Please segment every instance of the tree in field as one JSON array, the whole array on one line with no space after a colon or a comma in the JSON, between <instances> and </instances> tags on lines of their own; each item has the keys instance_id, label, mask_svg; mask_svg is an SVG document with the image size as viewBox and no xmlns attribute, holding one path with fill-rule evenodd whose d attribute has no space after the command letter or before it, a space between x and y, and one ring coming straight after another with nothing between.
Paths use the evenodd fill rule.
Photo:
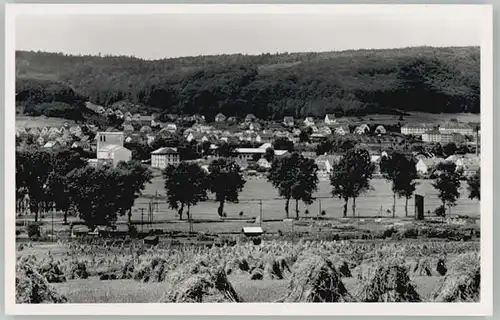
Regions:
<instances>
[{"instance_id":1,"label":"tree in field","mask_svg":"<svg viewBox=\"0 0 500 320\"><path fill-rule=\"evenodd\" d=\"M273 148L269 147L270 148L267 148L263 157L270 163L272 163L273 162L275 157L275 153Z\"/></svg>"},{"instance_id":2,"label":"tree in field","mask_svg":"<svg viewBox=\"0 0 500 320\"><path fill-rule=\"evenodd\" d=\"M81 168L87 165L87 162L81 157L79 153L72 150L63 150L65 151L57 152L53 157L53 170L49 176L48 183L47 183L50 196L57 210L63 211L64 215L64 223L67 224L68 211L70 210L71 204L69 191L67 187L68 184L67 177L72 170Z\"/></svg>"},{"instance_id":3,"label":"tree in field","mask_svg":"<svg viewBox=\"0 0 500 320\"><path fill-rule=\"evenodd\" d=\"M210 191L214 194L217 202L219 202L218 213L221 218L224 213L224 203L229 202L238 203L238 195L242 190L246 182L240 171L240 167L232 160L224 158L220 158L211 162L208 169L209 170L208 181Z\"/></svg>"},{"instance_id":4,"label":"tree in field","mask_svg":"<svg viewBox=\"0 0 500 320\"><path fill-rule=\"evenodd\" d=\"M478 170L475 174L468 179L467 184L468 182L469 199L476 199L480 200L480 170Z\"/></svg>"},{"instance_id":5,"label":"tree in field","mask_svg":"<svg viewBox=\"0 0 500 320\"><path fill-rule=\"evenodd\" d=\"M47 209L46 204L50 202L50 196L48 186L49 178L53 169L53 158L51 153L43 150L27 150L29 151L16 152L16 188L23 188L26 192L29 198L29 203L30 211L35 214L35 221L38 221L39 215Z\"/></svg>"},{"instance_id":6,"label":"tree in field","mask_svg":"<svg viewBox=\"0 0 500 320\"><path fill-rule=\"evenodd\" d=\"M333 170L330 176L330 181L332 188L332 195L335 197L339 197L345 201L343 215L345 218L347 215L348 198L353 198L353 203L352 208L354 217L356 207L355 202L356 198L368 191L370 188L370 182L375 168L371 161L368 151L361 149L351 149L346 153L338 163L333 166Z\"/></svg>"},{"instance_id":7,"label":"tree in field","mask_svg":"<svg viewBox=\"0 0 500 320\"><path fill-rule=\"evenodd\" d=\"M449 156L454 155L458 149L455 143L453 142L451 142L444 145L443 150L444 155Z\"/></svg>"},{"instance_id":8,"label":"tree in field","mask_svg":"<svg viewBox=\"0 0 500 320\"><path fill-rule=\"evenodd\" d=\"M96 226L101 225L107 225L112 222L116 221L117 215L124 210L120 202L122 198L120 187L122 177L119 170L104 168L96 168L88 166L71 171L68 175L68 187L71 201L79 213L79 217L83 220L88 227L92 229Z\"/></svg>"},{"instance_id":9,"label":"tree in field","mask_svg":"<svg viewBox=\"0 0 500 320\"><path fill-rule=\"evenodd\" d=\"M299 155L299 166L298 175L291 189L291 196L296 202L295 210L297 220L299 217L299 209L298 204L299 200L301 200L308 205L312 204L313 200L313 194L318 188L318 184L319 180L317 174L318 168L314 161L314 160L305 158L305 157Z\"/></svg>"},{"instance_id":10,"label":"tree in field","mask_svg":"<svg viewBox=\"0 0 500 320\"><path fill-rule=\"evenodd\" d=\"M437 156L442 156L444 155L444 151L443 148L440 143L438 143L432 147L431 152L432 153Z\"/></svg>"},{"instance_id":11,"label":"tree in field","mask_svg":"<svg viewBox=\"0 0 500 320\"><path fill-rule=\"evenodd\" d=\"M207 173L198 164L182 162L177 166L169 165L163 172L163 176L165 180L165 189L168 203L170 208L178 211L179 218L182 220L183 211L185 206L187 206L187 215L190 220L190 207L196 205L198 202L206 200L207 196L207 190L208 186L207 181Z\"/></svg>"},{"instance_id":12,"label":"tree in field","mask_svg":"<svg viewBox=\"0 0 500 320\"><path fill-rule=\"evenodd\" d=\"M228 158L233 157L236 155L236 150L235 152L236 146L236 144L224 142L220 144L217 150L219 156Z\"/></svg>"},{"instance_id":13,"label":"tree in field","mask_svg":"<svg viewBox=\"0 0 500 320\"><path fill-rule=\"evenodd\" d=\"M145 188L146 184L151 182L152 174L148 168L137 161L130 161L128 162L119 162L116 169L120 171L121 175L120 174L121 179L120 188L122 197L121 202L123 209L128 215L128 221L130 225L131 223L132 208L136 199L140 196Z\"/></svg>"},{"instance_id":14,"label":"tree in field","mask_svg":"<svg viewBox=\"0 0 500 320\"><path fill-rule=\"evenodd\" d=\"M417 175L415 163L412 159L409 159L403 154L396 152L391 155L382 157L380 165L381 172L385 179L392 183L393 201L393 207L392 211L393 217L395 217L396 207L396 196L401 197L405 197L406 200L405 205L405 214L408 215L407 208L408 199L412 196L416 188L416 183Z\"/></svg>"},{"instance_id":15,"label":"tree in field","mask_svg":"<svg viewBox=\"0 0 500 320\"><path fill-rule=\"evenodd\" d=\"M313 160L306 159L306 158L295 152L288 156L273 160L268 176L268 180L274 187L278 189L278 194L285 199L285 207L286 217L289 218L289 202L292 198L296 200L296 213L298 218L298 201L303 200L306 204L310 204L312 201L312 193L317 190L318 179L317 174L318 169Z\"/></svg>"},{"instance_id":16,"label":"tree in field","mask_svg":"<svg viewBox=\"0 0 500 320\"><path fill-rule=\"evenodd\" d=\"M446 162L442 162L437 165L436 170L438 174L436 179L432 185L438 192L438 197L442 202L444 209L447 205L450 211L451 207L456 205L456 201L460 195L459 191L460 185L460 181L461 173L456 169L456 165L454 163Z\"/></svg>"}]
</instances>

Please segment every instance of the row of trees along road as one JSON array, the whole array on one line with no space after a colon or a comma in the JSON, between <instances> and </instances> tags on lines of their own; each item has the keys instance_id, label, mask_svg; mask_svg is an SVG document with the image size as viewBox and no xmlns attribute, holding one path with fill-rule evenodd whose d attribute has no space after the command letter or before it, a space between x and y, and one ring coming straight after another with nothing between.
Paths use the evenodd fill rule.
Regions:
<instances>
[{"instance_id":1,"label":"row of trees along road","mask_svg":"<svg viewBox=\"0 0 500 320\"><path fill-rule=\"evenodd\" d=\"M285 198L285 208L286 216L289 217L289 203L290 199L296 200L296 214L298 219L298 201L302 200L305 204L310 204L314 201L313 194L317 190L319 181L317 175L318 168L313 160L307 159L297 153L293 153L290 157L279 158L274 160L268 175L268 180L278 191L279 196ZM370 184L375 168L368 151L359 148L355 148L347 151L340 161L334 164L330 177L331 191L333 197L338 197L345 201L343 212L343 217L347 216L348 201L352 198L352 208L353 216L356 216L356 199L372 188ZM416 189L418 177L414 160L396 152L381 159L381 172L385 179L392 183L393 201L392 213L394 217L396 212L396 198L402 196L405 200L405 215L408 216L408 201L413 195ZM438 197L443 203L443 207L447 206L450 208L455 205L459 195L461 173L454 164L442 163L438 168L439 175L433 185L438 191ZM479 172L468 180L469 198L480 198L480 174Z\"/></svg>"},{"instance_id":2,"label":"row of trees along road","mask_svg":"<svg viewBox=\"0 0 500 320\"><path fill-rule=\"evenodd\" d=\"M396 196L405 198L405 215L408 216L408 201L412 196L416 188L418 176L416 169L416 162L412 159L408 159L404 154L398 153L394 153L391 155L382 157L380 167L381 172L384 178L392 183L391 187L393 194L393 208L392 212L394 217L396 212Z\"/></svg>"},{"instance_id":3,"label":"row of trees along road","mask_svg":"<svg viewBox=\"0 0 500 320\"><path fill-rule=\"evenodd\" d=\"M224 206L225 202L237 203L239 194L242 190L246 182L242 175L240 168L233 160L225 158L220 158L211 162L208 168L209 174L196 163L182 162L177 166L170 165L164 170L163 175L165 182L166 197L170 208L177 210L181 220L186 205L188 219L190 219L190 208L199 202L207 199L207 192L210 191L215 195L215 200L219 203L218 212L220 217L224 217Z\"/></svg>"},{"instance_id":4,"label":"row of trees along road","mask_svg":"<svg viewBox=\"0 0 500 320\"><path fill-rule=\"evenodd\" d=\"M29 202L29 209L34 215L35 222L39 220L39 215L47 212L54 208L64 212L64 222L67 223L68 212L73 209L79 213L79 217L90 227L114 221L120 215L128 214L128 219L131 223L131 209L136 198L140 196L146 184L151 181L152 175L148 168L137 162L119 163L116 168L101 167L97 168L90 167L77 151L70 150L55 152L35 149L16 152L16 187L17 211L23 211L21 207L26 198Z\"/></svg>"},{"instance_id":5,"label":"row of trees along road","mask_svg":"<svg viewBox=\"0 0 500 320\"><path fill-rule=\"evenodd\" d=\"M37 222L40 213L47 212L53 207L64 212L64 221L67 222L68 211L72 208L78 211L80 217L90 227L115 221L118 215L127 215L131 224L131 209L147 183L151 181L152 175L148 168L136 162L121 163L115 168L100 167L96 168L88 166L77 151L52 152L36 149L16 152L16 183L17 211L26 198L28 198L30 211L34 213ZM214 194L215 200L219 203L218 212L219 216L224 217L224 203L229 202L238 203L238 197L246 182L238 165L232 159L220 158L210 163L208 173L196 163L183 162L177 166L169 166L164 171L166 199L170 207L177 210L181 219L186 206L189 219L191 207L206 199L209 191ZM309 205L314 201L313 193L318 189L318 168L314 161L294 152L289 156L274 159L267 179L278 191L279 196L285 198L285 213L289 217L289 201L294 198L297 218L299 213L298 204L300 200ZM346 152L339 162L335 163L330 178L332 196L342 198L345 202L343 216L347 216L348 200L352 198L352 212L356 215L356 199L371 189L370 183L374 170L368 151L356 148ZM386 179L392 182L394 216L396 196L406 198L405 208L407 214L407 204L416 188L416 175L414 162L398 152L381 160L381 171ZM454 164L443 163L438 166L438 177L433 183L443 204L435 213L444 215L446 205L450 210L460 195L459 191L461 174ZM468 179L469 199L480 198L480 172Z\"/></svg>"}]
</instances>

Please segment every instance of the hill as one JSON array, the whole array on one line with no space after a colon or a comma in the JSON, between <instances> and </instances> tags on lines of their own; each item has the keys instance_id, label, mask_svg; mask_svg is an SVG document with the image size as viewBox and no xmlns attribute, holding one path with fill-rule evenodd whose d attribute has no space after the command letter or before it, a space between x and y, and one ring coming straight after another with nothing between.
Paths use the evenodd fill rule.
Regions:
<instances>
[{"instance_id":1,"label":"hill","mask_svg":"<svg viewBox=\"0 0 500 320\"><path fill-rule=\"evenodd\" d=\"M264 119L279 119L286 115L298 117L311 116L321 117L328 113L344 115L382 114L411 111L438 113L454 113L461 112L478 113L480 109L480 52L478 47L452 47L448 48L417 47L400 49L343 51L337 52L266 54L252 56L239 54L174 58L159 60L144 60L132 57L118 56L75 56L55 53L16 51L17 93L17 102L29 111L35 109L42 113L47 103L60 102L65 104L55 108L81 107L81 101L88 100L106 107L123 100L128 101L143 110L152 110L165 114L172 113L189 114L200 113L211 119L220 111L227 116L244 116L250 112Z\"/></svg>"}]
</instances>

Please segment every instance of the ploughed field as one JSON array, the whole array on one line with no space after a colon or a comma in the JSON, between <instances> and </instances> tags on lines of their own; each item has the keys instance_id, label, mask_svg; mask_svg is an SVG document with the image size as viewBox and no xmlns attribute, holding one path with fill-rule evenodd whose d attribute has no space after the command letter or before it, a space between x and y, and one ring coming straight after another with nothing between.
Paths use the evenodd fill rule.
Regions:
<instances>
[{"instance_id":1,"label":"ploughed field","mask_svg":"<svg viewBox=\"0 0 500 320\"><path fill-rule=\"evenodd\" d=\"M229 203L224 204L228 219L238 217L241 211L246 218L256 217L260 215L260 207L259 200L262 200L262 212L264 220L285 218L284 200L279 197L276 189L264 179L247 178L247 182L239 196L239 203L235 204ZM392 208L393 202L391 184L383 179L373 179L371 182L373 189L366 194L356 199L356 214L360 216L372 217L377 216L392 217ZM162 176L156 176L151 183L147 185L143 193L144 197L138 198L133 209L133 220L140 221L142 207L145 217L147 216L149 200L158 192L159 198L158 210L154 212L154 220L169 220L178 218L177 212L169 208L163 198L165 193L164 188L164 182ZM328 181L322 180L319 184L318 190L314 195L319 198L310 206L306 206L299 201L299 216L305 217L305 210L309 209L309 216L315 216L320 212L320 208L325 211L327 217L342 217L344 201L340 199L331 197L331 187ZM452 208L452 214L478 217L480 212L479 201L468 199L467 183L462 181L459 198L456 206ZM419 180L416 193L424 195L424 210L427 216L429 210L432 215L434 211L441 203L437 196L437 192L432 186L433 180ZM212 200L200 203L190 209L193 219L218 219L217 211L218 203ZM404 198L397 198L396 203L396 216L405 216L405 202ZM414 215L414 198L408 201L408 215ZM291 216L295 216L295 202L290 200L289 211ZM348 206L348 215L352 216L352 199Z\"/></svg>"},{"instance_id":2,"label":"ploughed field","mask_svg":"<svg viewBox=\"0 0 500 320\"><path fill-rule=\"evenodd\" d=\"M203 302L411 302L428 301L443 302L478 301L480 288L479 257L479 241L466 242L405 240L397 242L305 241L292 242L275 240L262 242L258 246L241 238L235 246L196 247L190 246L166 247L147 247L139 243L132 243L115 247L104 244L82 244L74 242L45 245L39 243L18 246L18 258L16 280L16 298L18 303L65 302L74 303Z\"/></svg>"}]
</instances>

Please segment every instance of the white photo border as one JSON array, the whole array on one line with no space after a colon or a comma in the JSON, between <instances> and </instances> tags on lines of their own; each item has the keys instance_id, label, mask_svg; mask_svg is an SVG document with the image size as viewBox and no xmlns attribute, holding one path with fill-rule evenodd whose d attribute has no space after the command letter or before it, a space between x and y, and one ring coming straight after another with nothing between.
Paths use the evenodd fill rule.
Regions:
<instances>
[{"instance_id":1,"label":"white photo border","mask_svg":"<svg viewBox=\"0 0 500 320\"><path fill-rule=\"evenodd\" d=\"M348 5L342 4L322 5L292 5L276 4L260 5L224 4L18 4L6 3L5 50L5 163L4 179L5 245L5 312L10 315L220 315L297 315L301 316L342 315L377 316L381 315L444 316L488 316L493 314L493 57L493 11L491 5L399 5L395 4L373 5ZM11 186L15 185L15 15L20 14L129 14L158 14L162 13L191 14L328 14L332 12L358 13L364 11L374 14L394 14L401 10L443 10L450 15L455 7L468 7L471 16L476 15L481 17L482 37L481 46L481 129L482 133L481 146L481 255L481 301L477 303L334 303L330 304L312 303L211 303L189 304L182 303L166 304L153 303L143 304L132 303L128 304L15 304L15 264L16 258L15 235L15 191Z\"/></svg>"}]
</instances>

